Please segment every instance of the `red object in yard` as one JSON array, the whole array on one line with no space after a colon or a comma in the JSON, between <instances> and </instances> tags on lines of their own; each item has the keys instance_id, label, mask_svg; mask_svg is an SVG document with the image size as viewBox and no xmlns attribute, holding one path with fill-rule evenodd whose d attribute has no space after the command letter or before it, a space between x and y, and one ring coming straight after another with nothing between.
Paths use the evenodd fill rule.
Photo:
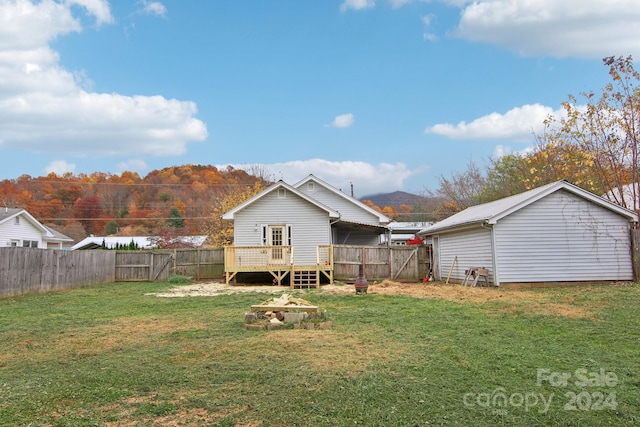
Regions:
<instances>
[{"instance_id":1,"label":"red object in yard","mask_svg":"<svg viewBox=\"0 0 640 427\"><path fill-rule=\"evenodd\" d=\"M408 243L405 244L410 245L420 245L424 244L423 240L421 238L417 237L414 238L406 242Z\"/></svg>"}]
</instances>

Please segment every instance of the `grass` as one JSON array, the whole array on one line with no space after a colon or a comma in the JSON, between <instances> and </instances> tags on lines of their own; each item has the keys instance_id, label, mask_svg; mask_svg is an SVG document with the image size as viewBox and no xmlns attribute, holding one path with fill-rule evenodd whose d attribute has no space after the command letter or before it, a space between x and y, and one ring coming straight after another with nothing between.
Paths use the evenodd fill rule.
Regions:
<instances>
[{"instance_id":1,"label":"grass","mask_svg":"<svg viewBox=\"0 0 640 427\"><path fill-rule=\"evenodd\" d=\"M502 425L631 426L640 424L640 315L640 285L610 286L523 291L473 290L477 292L501 292L497 298L461 300L371 294L358 296L311 291L303 297L326 309L334 322L334 329L253 332L243 329L244 311L267 298L263 294L249 293L212 297L160 298L147 294L167 290L171 284L111 284L109 285L0 300L0 426L234 426L363 425L367 426ZM572 375L565 387L537 381L538 369L547 375L566 373ZM614 385L598 383L601 368L617 377ZM576 386L578 369L594 382ZM551 402L545 411L542 399Z\"/></svg>"}]
</instances>

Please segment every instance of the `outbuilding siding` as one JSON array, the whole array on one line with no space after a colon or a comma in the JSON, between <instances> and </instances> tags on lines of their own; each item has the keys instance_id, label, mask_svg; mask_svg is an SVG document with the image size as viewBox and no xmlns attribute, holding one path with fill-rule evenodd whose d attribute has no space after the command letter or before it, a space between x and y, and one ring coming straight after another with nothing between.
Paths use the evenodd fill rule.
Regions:
<instances>
[{"instance_id":1,"label":"outbuilding siding","mask_svg":"<svg viewBox=\"0 0 640 427\"><path fill-rule=\"evenodd\" d=\"M465 275L465 270L474 267L484 267L489 269L490 274L489 281L493 280L491 230L479 227L458 232L443 234L439 236L439 260L441 280L446 280L450 270L451 270L451 280L463 281ZM453 263L453 269L450 269ZM456 261L454 265L454 258Z\"/></svg>"},{"instance_id":2,"label":"outbuilding siding","mask_svg":"<svg viewBox=\"0 0 640 427\"><path fill-rule=\"evenodd\" d=\"M516 282L521 283L532 282L565 281L633 280L628 219L566 191L558 191L500 220L494 225L497 265L500 283Z\"/></svg>"}]
</instances>

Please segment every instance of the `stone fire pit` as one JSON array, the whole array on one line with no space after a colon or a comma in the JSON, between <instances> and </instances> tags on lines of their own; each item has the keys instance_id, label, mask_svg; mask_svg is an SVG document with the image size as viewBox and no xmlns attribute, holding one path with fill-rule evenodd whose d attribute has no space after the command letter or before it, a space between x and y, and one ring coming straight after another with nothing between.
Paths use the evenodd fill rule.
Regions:
<instances>
[{"instance_id":1,"label":"stone fire pit","mask_svg":"<svg viewBox=\"0 0 640 427\"><path fill-rule=\"evenodd\" d=\"M245 328L249 330L305 329L330 329L333 325L333 321L327 319L327 315L326 311L301 298L297 298L285 293L278 297L271 298L259 304L251 306L251 311L245 313Z\"/></svg>"}]
</instances>

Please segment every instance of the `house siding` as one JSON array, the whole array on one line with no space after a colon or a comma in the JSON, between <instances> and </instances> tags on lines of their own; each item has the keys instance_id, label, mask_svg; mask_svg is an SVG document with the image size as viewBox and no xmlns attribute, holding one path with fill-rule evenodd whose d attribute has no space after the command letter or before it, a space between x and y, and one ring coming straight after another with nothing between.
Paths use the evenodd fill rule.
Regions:
<instances>
[{"instance_id":1,"label":"house siding","mask_svg":"<svg viewBox=\"0 0 640 427\"><path fill-rule=\"evenodd\" d=\"M313 186L314 190L310 192L308 181L299 186L297 190L323 204L340 213L340 220L349 222L373 225L380 225L380 221L379 217L357 205L355 200L346 195L347 199L337 194L318 183L313 180Z\"/></svg>"},{"instance_id":2,"label":"house siding","mask_svg":"<svg viewBox=\"0 0 640 427\"><path fill-rule=\"evenodd\" d=\"M294 260L294 264L303 265L315 265L317 261L316 246L321 245L329 245L331 236L328 213L285 189L285 197L279 197L279 191L274 191L257 200L235 214L234 223L234 246L258 246L262 245L261 225L265 224L272 225L292 225L292 241Z\"/></svg>"},{"instance_id":3,"label":"house siding","mask_svg":"<svg viewBox=\"0 0 640 427\"><path fill-rule=\"evenodd\" d=\"M493 282L493 276L491 230L485 228L479 227L461 231L438 235L439 241L436 255L438 258L440 279L445 281L451 269L450 279L460 281L464 280L466 270L473 267L484 267L489 269L489 281ZM453 270L451 267L453 263Z\"/></svg>"},{"instance_id":4,"label":"house siding","mask_svg":"<svg viewBox=\"0 0 640 427\"><path fill-rule=\"evenodd\" d=\"M501 283L511 283L616 280L633 280L628 219L568 192L558 191L498 221L494 227L498 275Z\"/></svg>"},{"instance_id":5,"label":"house siding","mask_svg":"<svg viewBox=\"0 0 640 427\"><path fill-rule=\"evenodd\" d=\"M19 215L19 224L14 224L14 218L11 218L1 224L0 225L0 246L11 246L11 241L13 240L18 241L18 246L22 246L24 240L37 241L39 249L43 247L42 238L42 231L34 226L27 218L22 215Z\"/></svg>"}]
</instances>

